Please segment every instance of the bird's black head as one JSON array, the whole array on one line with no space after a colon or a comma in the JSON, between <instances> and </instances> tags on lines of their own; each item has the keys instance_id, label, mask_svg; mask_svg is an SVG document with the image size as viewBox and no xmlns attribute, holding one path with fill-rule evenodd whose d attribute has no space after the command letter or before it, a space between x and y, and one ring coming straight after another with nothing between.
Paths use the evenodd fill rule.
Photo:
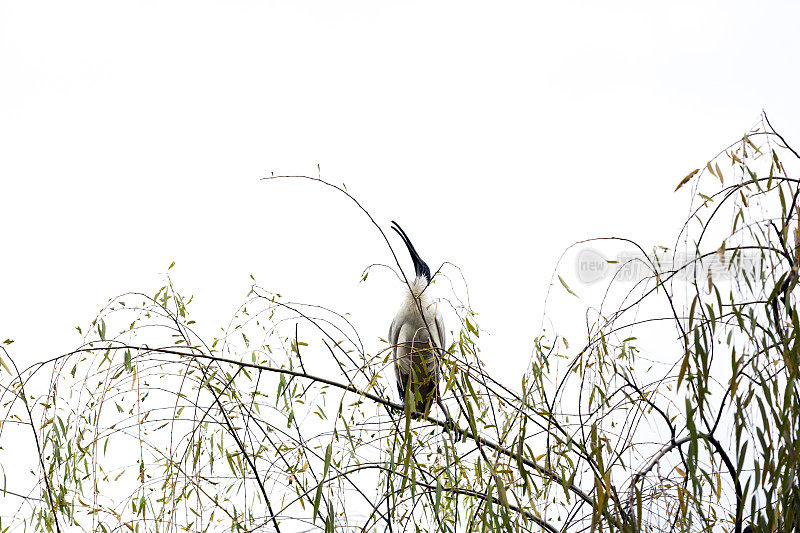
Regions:
<instances>
[{"instance_id":1,"label":"bird's black head","mask_svg":"<svg viewBox=\"0 0 800 533\"><path fill-rule=\"evenodd\" d=\"M415 270L415 275L418 277L424 277L429 283L431 280L431 273L429 267L421 258L408 237L401 227L394 221L392 221L392 229L400 235L404 242L409 252L413 262Z\"/></svg>"}]
</instances>

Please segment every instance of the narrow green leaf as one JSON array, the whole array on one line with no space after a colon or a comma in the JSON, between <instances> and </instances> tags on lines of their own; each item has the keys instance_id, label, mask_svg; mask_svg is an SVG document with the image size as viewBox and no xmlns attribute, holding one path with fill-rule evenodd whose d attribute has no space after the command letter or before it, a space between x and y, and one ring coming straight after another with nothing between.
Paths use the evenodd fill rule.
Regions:
<instances>
[{"instance_id":1,"label":"narrow green leaf","mask_svg":"<svg viewBox=\"0 0 800 533\"><path fill-rule=\"evenodd\" d=\"M563 287L571 294L576 297L578 297L576 293L572 291L560 275L559 274L558 278Z\"/></svg>"},{"instance_id":2,"label":"narrow green leaf","mask_svg":"<svg viewBox=\"0 0 800 533\"><path fill-rule=\"evenodd\" d=\"M326 450L324 466L322 478L318 484L314 500L313 511L314 516L318 515L319 505L321 500L323 487L330 465L332 453L332 444L328 444Z\"/></svg>"}]
</instances>

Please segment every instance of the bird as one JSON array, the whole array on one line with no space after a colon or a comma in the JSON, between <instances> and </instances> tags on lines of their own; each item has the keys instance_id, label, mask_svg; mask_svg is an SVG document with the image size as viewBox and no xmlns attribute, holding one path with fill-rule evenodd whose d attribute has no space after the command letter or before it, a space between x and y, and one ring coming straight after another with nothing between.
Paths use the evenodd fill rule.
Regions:
<instances>
[{"instance_id":1,"label":"bird","mask_svg":"<svg viewBox=\"0 0 800 533\"><path fill-rule=\"evenodd\" d=\"M415 278L409 284L409 289L404 296L402 303L390 326L389 341L391 347L397 388L403 403L411 401L411 409L428 415L434 399L445 415L448 427L453 427L449 412L443 402L439 391L440 369L440 358L445 349L445 332L443 319L436 304L426 290L431 282L431 274L429 266L423 261L407 235L397 222L392 221L392 228L402 239L411 257L415 272Z\"/></svg>"}]
</instances>

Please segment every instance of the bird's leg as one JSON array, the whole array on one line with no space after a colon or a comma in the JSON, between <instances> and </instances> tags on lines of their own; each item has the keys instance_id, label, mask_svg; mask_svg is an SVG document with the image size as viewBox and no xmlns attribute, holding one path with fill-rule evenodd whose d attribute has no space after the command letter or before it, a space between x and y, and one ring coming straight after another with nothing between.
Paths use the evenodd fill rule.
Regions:
<instances>
[{"instance_id":1,"label":"bird's leg","mask_svg":"<svg viewBox=\"0 0 800 533\"><path fill-rule=\"evenodd\" d=\"M442 400L441 396L437 387L436 393L437 403L442 410L446 418L446 424L448 431L453 429L456 427L450 415L448 410L444 404Z\"/></svg>"}]
</instances>

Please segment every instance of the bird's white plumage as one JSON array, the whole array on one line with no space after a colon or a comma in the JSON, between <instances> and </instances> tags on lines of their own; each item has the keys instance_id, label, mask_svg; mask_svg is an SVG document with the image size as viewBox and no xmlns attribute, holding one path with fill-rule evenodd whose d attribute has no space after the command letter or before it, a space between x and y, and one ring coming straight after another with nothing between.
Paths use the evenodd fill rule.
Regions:
<instances>
[{"instance_id":1,"label":"bird's white plumage","mask_svg":"<svg viewBox=\"0 0 800 533\"><path fill-rule=\"evenodd\" d=\"M411 290L406 292L403 302L390 326L389 341L392 347L396 379L402 392L405 388L413 369L416 381L420 381L428 393L422 396L428 396L434 393L438 385L439 375L439 353L445 346L445 332L441 314L438 309L438 304L430 298L428 291L428 281L422 277L417 277L410 286ZM429 401L433 398L425 398Z\"/></svg>"},{"instance_id":2,"label":"bird's white plumage","mask_svg":"<svg viewBox=\"0 0 800 533\"><path fill-rule=\"evenodd\" d=\"M421 257L402 228L392 220L392 229L401 237L412 259L416 276L406 292L401 306L390 326L389 337L391 345L397 386L401 399L416 412L421 411L427 415L434 400L442 410L447 420L447 427L453 427L454 423L439 393L440 360L445 348L445 332L442 317L435 302L430 297L428 290L433 277L429 267Z\"/></svg>"}]
</instances>

